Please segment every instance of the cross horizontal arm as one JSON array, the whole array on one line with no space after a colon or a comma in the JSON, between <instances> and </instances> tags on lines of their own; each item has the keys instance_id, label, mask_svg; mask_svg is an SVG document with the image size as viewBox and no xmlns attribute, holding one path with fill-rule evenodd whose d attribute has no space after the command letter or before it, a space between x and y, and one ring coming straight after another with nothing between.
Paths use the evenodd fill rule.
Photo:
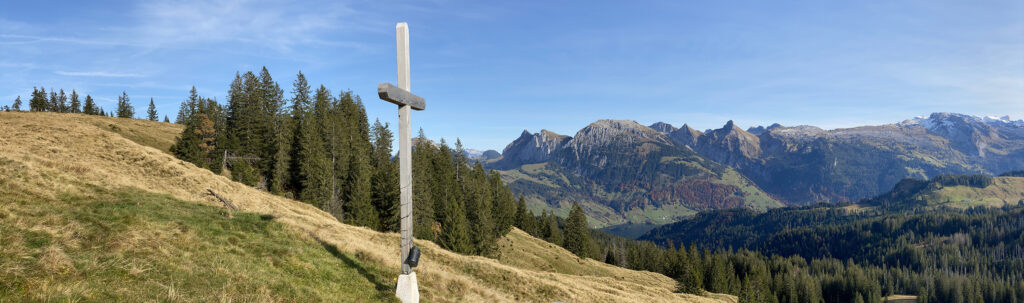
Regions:
<instances>
[{"instance_id":1,"label":"cross horizontal arm","mask_svg":"<svg viewBox=\"0 0 1024 303\"><path fill-rule=\"evenodd\" d=\"M380 99L399 105L399 106L408 105L415 110L425 110L425 101L422 97L415 95L408 91L387 83L381 83L378 87L378 94Z\"/></svg>"}]
</instances>

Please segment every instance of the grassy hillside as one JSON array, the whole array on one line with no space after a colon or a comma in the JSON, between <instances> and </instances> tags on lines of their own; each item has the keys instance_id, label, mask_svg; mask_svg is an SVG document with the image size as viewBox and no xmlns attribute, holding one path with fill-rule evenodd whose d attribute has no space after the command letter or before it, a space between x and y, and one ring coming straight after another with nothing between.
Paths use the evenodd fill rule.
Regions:
<instances>
[{"instance_id":1,"label":"grassy hillside","mask_svg":"<svg viewBox=\"0 0 1024 303\"><path fill-rule=\"evenodd\" d=\"M0 301L234 301L369 301L390 300L398 267L399 243L397 233L381 233L340 223L331 216L307 204L261 192L176 159L164 152L180 129L172 125L145 121L66 114L0 112L0 221ZM736 301L730 296L698 297L672 293L674 281L660 274L632 271L580 258L515 230L503 240L499 259L458 255L425 241L416 241L424 254L418 272L422 297L426 302L507 301L639 302L699 302ZM242 208L232 218L226 217L216 199L205 193L209 187Z\"/></svg>"},{"instance_id":2,"label":"grassy hillside","mask_svg":"<svg viewBox=\"0 0 1024 303\"><path fill-rule=\"evenodd\" d=\"M957 207L990 206L997 207L1010 203L1015 205L1024 199L1024 178L1020 177L995 177L992 184L986 187L982 188L967 186L959 186L945 187L922 194L921 197L931 205L939 205Z\"/></svg>"}]
</instances>

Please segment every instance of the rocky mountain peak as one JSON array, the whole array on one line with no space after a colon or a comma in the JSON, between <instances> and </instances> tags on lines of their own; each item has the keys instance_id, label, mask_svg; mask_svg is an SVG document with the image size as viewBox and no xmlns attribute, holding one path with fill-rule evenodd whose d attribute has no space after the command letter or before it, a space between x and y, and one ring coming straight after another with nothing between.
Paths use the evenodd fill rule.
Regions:
<instances>
[{"instance_id":1,"label":"rocky mountain peak","mask_svg":"<svg viewBox=\"0 0 1024 303\"><path fill-rule=\"evenodd\" d=\"M723 164L740 166L760 157L761 153L760 140L757 136L741 129L730 119L722 128L709 131L698 138L696 145L696 149L703 155Z\"/></svg>"},{"instance_id":2,"label":"rocky mountain peak","mask_svg":"<svg viewBox=\"0 0 1024 303\"><path fill-rule=\"evenodd\" d=\"M681 145L690 147L692 149L696 148L697 139L704 133L697 130L684 123L682 127L675 131L669 134L670 138L677 143Z\"/></svg>"},{"instance_id":3,"label":"rocky mountain peak","mask_svg":"<svg viewBox=\"0 0 1024 303\"><path fill-rule=\"evenodd\" d=\"M558 134L545 129L538 133L531 133L525 129L518 138L504 148L502 154L502 158L495 165L498 169L533 163L537 163L546 161L570 139L568 136Z\"/></svg>"},{"instance_id":4,"label":"rocky mountain peak","mask_svg":"<svg viewBox=\"0 0 1024 303\"><path fill-rule=\"evenodd\" d=\"M669 134L677 130L677 128L672 125L668 123L662 122L657 122L653 124L648 127L664 134Z\"/></svg>"}]
</instances>

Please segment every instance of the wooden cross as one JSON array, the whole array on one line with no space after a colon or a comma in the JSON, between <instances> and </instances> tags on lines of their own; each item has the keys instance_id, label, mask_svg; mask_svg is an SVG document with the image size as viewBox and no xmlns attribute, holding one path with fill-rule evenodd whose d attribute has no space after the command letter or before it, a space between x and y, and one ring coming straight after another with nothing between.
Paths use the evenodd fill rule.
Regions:
<instances>
[{"instance_id":1,"label":"wooden cross","mask_svg":"<svg viewBox=\"0 0 1024 303\"><path fill-rule=\"evenodd\" d=\"M401 275L407 275L412 273L412 267L416 265L418 258L418 249L413 254L414 260L410 263L410 252L413 248L412 191L412 177L410 109L421 110L425 109L425 102L423 98L410 93L409 39L408 32L408 25L404 22L396 24L398 87L387 83L381 83L378 87L378 94L381 99L398 105L399 121L399 152L400 186L400 219L401 241Z\"/></svg>"}]
</instances>

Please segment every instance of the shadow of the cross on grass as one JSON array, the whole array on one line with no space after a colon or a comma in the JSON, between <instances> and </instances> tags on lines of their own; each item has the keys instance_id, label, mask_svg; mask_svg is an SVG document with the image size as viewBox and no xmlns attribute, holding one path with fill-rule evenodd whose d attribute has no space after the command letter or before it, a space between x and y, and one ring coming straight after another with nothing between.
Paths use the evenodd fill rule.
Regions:
<instances>
[{"instance_id":1,"label":"shadow of the cross on grass","mask_svg":"<svg viewBox=\"0 0 1024 303\"><path fill-rule=\"evenodd\" d=\"M372 272L355 259L350 256L339 251L335 245L328 243L317 237L313 237L319 243L331 254L342 261L346 263L346 265L357 270L359 274L375 285L375 288L380 294L389 296L393 294L396 286L390 283L386 284L380 281L387 281L383 277L376 273Z\"/></svg>"}]
</instances>

